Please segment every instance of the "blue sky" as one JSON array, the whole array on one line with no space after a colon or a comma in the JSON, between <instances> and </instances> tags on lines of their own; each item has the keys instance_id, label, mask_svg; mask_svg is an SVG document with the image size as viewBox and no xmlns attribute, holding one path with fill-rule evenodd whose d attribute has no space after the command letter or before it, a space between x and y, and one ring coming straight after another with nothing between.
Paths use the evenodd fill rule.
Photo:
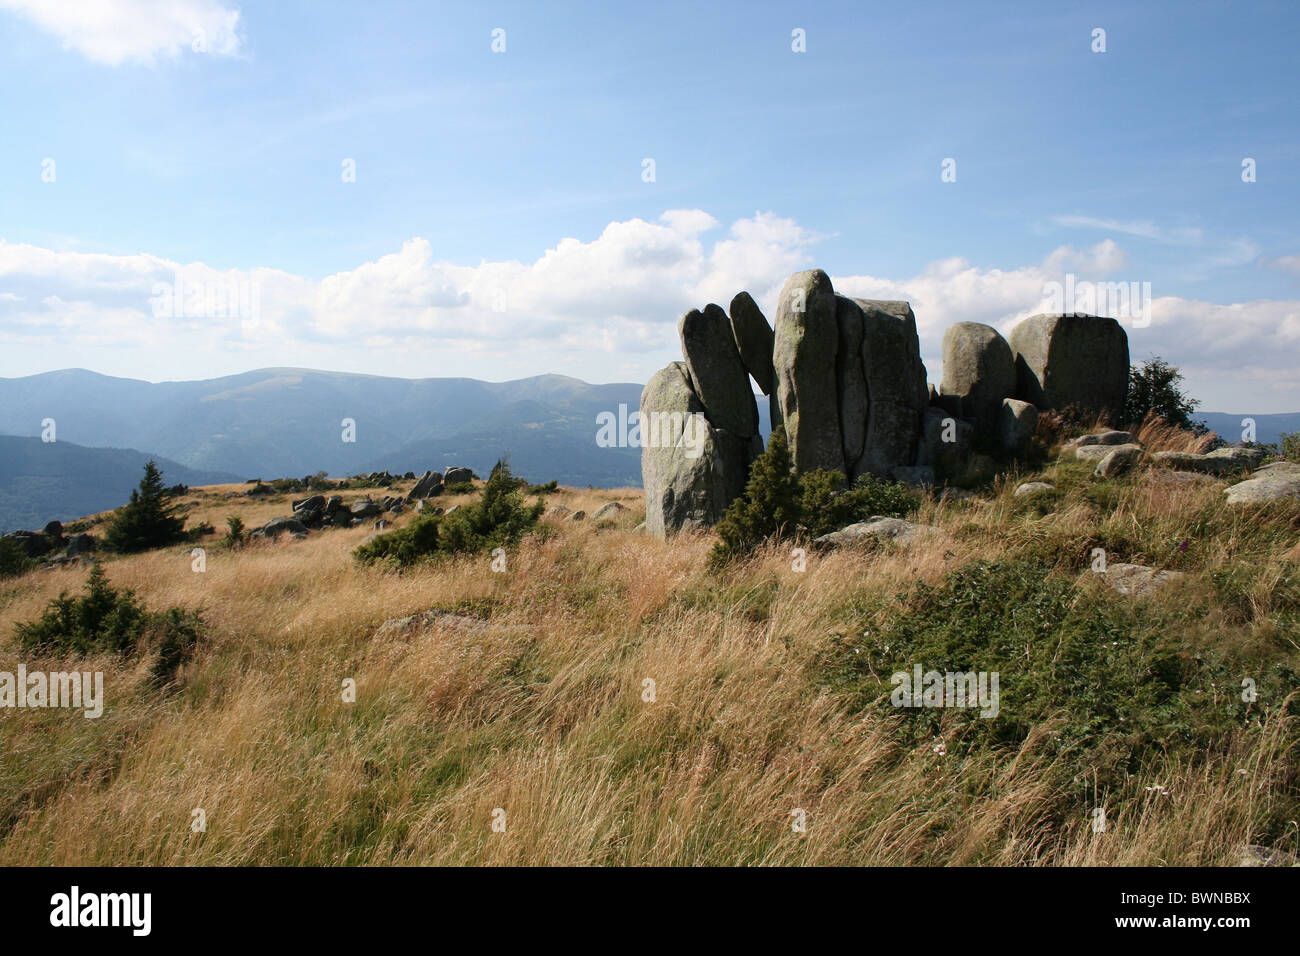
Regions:
<instances>
[{"instance_id":1,"label":"blue sky","mask_svg":"<svg viewBox=\"0 0 1300 956\"><path fill-rule=\"evenodd\" d=\"M1208 410L1269 412L1300 410L1300 135L1294 98L1300 87L1300 7L1293 3L536 4L337 3L113 0L101 18L90 1L0 0L0 84L5 96L0 174L0 376L75 366L150 379L207 377L267 365L299 365L399 375L468 375L496 380L555 370L595 381L642 380L679 353L674 323L683 310L748 289L768 308L789 271L821 266L844 292L909 297L917 311L926 361L936 382L941 331L955 320L987 321L1004 329L1038 309L1043 281L1071 271L1084 280L1150 282L1153 322L1128 330L1135 359L1155 352L1180 365ZM256 283L257 322L200 314L161 319L151 304L155 281ZM1242 182L1243 158L1256 160L1256 182ZM941 182L943 159L955 159L956 182ZM505 53L491 50L493 29L505 30ZM806 53L791 50L795 28L806 32ZM1092 51L1094 28L1105 29L1105 53ZM644 159L655 160L654 182L643 181ZM340 172L353 159L355 183Z\"/></svg>"}]
</instances>

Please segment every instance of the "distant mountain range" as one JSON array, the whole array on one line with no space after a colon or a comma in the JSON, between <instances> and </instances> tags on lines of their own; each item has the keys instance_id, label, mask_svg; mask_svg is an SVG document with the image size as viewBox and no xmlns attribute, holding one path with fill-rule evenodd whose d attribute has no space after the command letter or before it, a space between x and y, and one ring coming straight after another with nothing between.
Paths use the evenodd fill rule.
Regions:
<instances>
[{"instance_id":1,"label":"distant mountain range","mask_svg":"<svg viewBox=\"0 0 1300 956\"><path fill-rule=\"evenodd\" d=\"M133 449L90 448L60 440L48 444L37 438L0 435L0 532L18 529L38 530L51 520L66 521L117 507L127 501L142 477L144 465L153 456ZM194 470L165 458L156 459L167 485L198 485L237 481L239 476L220 472Z\"/></svg>"},{"instance_id":2,"label":"distant mountain range","mask_svg":"<svg viewBox=\"0 0 1300 956\"><path fill-rule=\"evenodd\" d=\"M210 481L302 476L322 471L336 477L384 469L400 473L463 465L485 475L498 458L508 455L516 473L538 483L555 479L567 485L608 487L640 485L640 449L597 446L597 414L639 407L641 384L593 385L557 374L500 383L448 378L415 380L277 367L204 381L151 383L72 369L0 381L0 434L36 437L12 457L7 446L0 484L0 527L28 526L121 504L139 478L139 467L126 485L101 481L106 497L72 491L116 466L85 453L113 449L116 455L157 456L167 482L200 483L194 473L219 474ZM50 445L39 440L45 419L53 419L56 441ZM356 424L345 436L345 418Z\"/></svg>"},{"instance_id":3,"label":"distant mountain range","mask_svg":"<svg viewBox=\"0 0 1300 956\"><path fill-rule=\"evenodd\" d=\"M510 453L515 469L530 478L578 484L627 484L640 480L637 449L596 447L597 413L617 410L620 403L637 408L641 384L592 385L557 374L500 383L450 378L415 380L277 367L203 381L151 383L74 369L0 381L0 433L38 437L43 419L55 419L58 439L94 447L129 447L149 450L192 468L231 472L248 478L298 476L322 471L339 476L383 468L419 471L458 463L484 472L501 454ZM355 441L344 441L344 419L355 422Z\"/></svg>"},{"instance_id":4,"label":"distant mountain range","mask_svg":"<svg viewBox=\"0 0 1300 956\"><path fill-rule=\"evenodd\" d=\"M125 501L147 457L157 457L169 485L309 475L322 470L335 477L384 469L401 473L463 464L484 475L498 458L508 455L515 472L537 483L555 479L566 485L608 487L640 485L640 454L638 448L597 446L597 415L638 408L642 385L634 383L594 385L558 374L497 383L461 378L407 379L291 368L269 368L210 380L154 383L71 369L0 381L0 435L22 436L0 445L0 528L31 527L112 507ZM1258 442L1277 442L1282 432L1300 432L1300 413L1255 416ZM1204 413L1197 416L1229 440L1240 439L1242 415ZM45 419L54 419L56 443L39 441ZM758 401L762 432L768 432L767 401ZM354 441L345 441L345 418L355 423Z\"/></svg>"}]
</instances>

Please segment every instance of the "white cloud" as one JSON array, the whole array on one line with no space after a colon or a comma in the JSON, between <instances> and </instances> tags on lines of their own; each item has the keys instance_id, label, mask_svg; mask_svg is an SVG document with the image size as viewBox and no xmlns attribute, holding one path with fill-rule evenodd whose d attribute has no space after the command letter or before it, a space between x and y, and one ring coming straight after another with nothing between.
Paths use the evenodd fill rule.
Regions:
<instances>
[{"instance_id":1,"label":"white cloud","mask_svg":"<svg viewBox=\"0 0 1300 956\"><path fill-rule=\"evenodd\" d=\"M240 12L219 0L55 0L0 0L0 9L8 9L25 17L42 29L58 37L65 48L74 50L93 62L116 66L128 61L152 64L160 57L175 58L185 51L231 56L239 52L242 42L240 34Z\"/></svg>"},{"instance_id":2,"label":"white cloud","mask_svg":"<svg viewBox=\"0 0 1300 956\"><path fill-rule=\"evenodd\" d=\"M778 289L790 273L810 266L816 237L791 220L763 212L731 223L724 235L716 219L699 210L670 210L656 220L613 221L594 239L563 238L532 261L489 261L467 266L443 260L428 240L413 237L392 253L316 281L270 268L220 271L201 263L180 264L147 254L123 256L52 250L0 241L0 354L5 353L4 375L68 366L71 355L101 371L163 377L200 377L264 365L302 364L394 375L464 375L496 379L554 371L598 381L645 379L667 361L680 357L675 321L685 310L713 301L725 306L744 288L773 319ZM1134 360L1156 353L1184 369L1190 389L1211 407L1248 406L1267 395L1270 410L1300 409L1300 302L1264 300L1223 305L1165 295L1153 299L1147 328L1126 322ZM1072 272L1079 281L1129 281L1128 256L1109 238L1087 248L1060 246L1036 263L1007 269L980 268L960 256L932 262L911 277L895 278L865 274L832 276L837 291L864 298L907 299L913 304L931 381L939 382L942 334L954 322L979 320L1007 332L1018 320L1053 307L1044 287ZM157 289L174 287L178 274L186 294L230 287L259 309L255 317L183 309L176 315L156 314ZM123 348L150 359L151 375L121 358Z\"/></svg>"},{"instance_id":3,"label":"white cloud","mask_svg":"<svg viewBox=\"0 0 1300 956\"><path fill-rule=\"evenodd\" d=\"M1079 215L1058 215L1051 218L1052 222L1059 226L1069 228L1084 228L1118 233L1165 243L1193 245L1201 243L1205 239L1203 230L1192 227L1170 229L1162 227L1150 221L1127 221Z\"/></svg>"}]
</instances>

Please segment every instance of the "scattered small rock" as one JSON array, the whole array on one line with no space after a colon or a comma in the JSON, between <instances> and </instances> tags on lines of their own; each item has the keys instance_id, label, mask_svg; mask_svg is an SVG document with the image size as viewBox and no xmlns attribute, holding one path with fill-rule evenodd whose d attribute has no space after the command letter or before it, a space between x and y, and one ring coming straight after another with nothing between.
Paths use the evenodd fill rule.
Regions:
<instances>
[{"instance_id":1,"label":"scattered small rock","mask_svg":"<svg viewBox=\"0 0 1300 956\"><path fill-rule=\"evenodd\" d=\"M1141 453L1142 449L1141 445L1134 443L1095 443L1078 446L1073 450L1076 459L1092 462L1097 462L1119 449L1131 450Z\"/></svg>"},{"instance_id":2,"label":"scattered small rock","mask_svg":"<svg viewBox=\"0 0 1300 956\"><path fill-rule=\"evenodd\" d=\"M1228 504L1261 504L1286 498L1300 498L1300 472L1287 472L1279 471L1252 478L1230 486L1224 490Z\"/></svg>"},{"instance_id":3,"label":"scattered small rock","mask_svg":"<svg viewBox=\"0 0 1300 956\"><path fill-rule=\"evenodd\" d=\"M1166 584L1180 580L1186 576L1181 572L1160 570L1137 564L1115 563L1108 565L1102 575L1106 584L1117 592L1127 595L1144 596L1155 591Z\"/></svg>"},{"instance_id":4,"label":"scattered small rock","mask_svg":"<svg viewBox=\"0 0 1300 956\"><path fill-rule=\"evenodd\" d=\"M1140 460L1143 454L1142 450L1138 446L1130 444L1117 445L1100 460L1094 472L1095 476L1101 478L1111 478L1123 473Z\"/></svg>"},{"instance_id":5,"label":"scattered small rock","mask_svg":"<svg viewBox=\"0 0 1300 956\"><path fill-rule=\"evenodd\" d=\"M487 628L488 622L480 619L435 608L411 615L387 620L381 624L374 634L374 638L407 638L437 628L442 628L465 632L481 631Z\"/></svg>"},{"instance_id":6,"label":"scattered small rock","mask_svg":"<svg viewBox=\"0 0 1300 956\"><path fill-rule=\"evenodd\" d=\"M853 544L869 538L894 541L900 544L907 544L940 530L934 526L915 524L902 519L876 516L863 522L856 523L815 539L814 544L830 547L839 547Z\"/></svg>"},{"instance_id":7,"label":"scattered small rock","mask_svg":"<svg viewBox=\"0 0 1300 956\"><path fill-rule=\"evenodd\" d=\"M1040 481L1033 481L1020 484L1014 491L1014 497L1019 498L1055 490L1055 486L1049 483Z\"/></svg>"},{"instance_id":8,"label":"scattered small rock","mask_svg":"<svg viewBox=\"0 0 1300 956\"><path fill-rule=\"evenodd\" d=\"M1239 848L1236 865L1240 867L1293 867L1300 866L1300 859L1295 854L1282 850L1259 845L1245 845Z\"/></svg>"}]
</instances>

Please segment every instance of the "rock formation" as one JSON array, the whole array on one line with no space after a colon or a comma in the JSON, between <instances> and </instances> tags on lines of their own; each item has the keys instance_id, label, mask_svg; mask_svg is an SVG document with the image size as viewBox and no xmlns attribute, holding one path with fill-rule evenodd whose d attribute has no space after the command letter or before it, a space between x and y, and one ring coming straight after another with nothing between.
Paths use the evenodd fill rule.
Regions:
<instances>
[{"instance_id":1,"label":"rock formation","mask_svg":"<svg viewBox=\"0 0 1300 956\"><path fill-rule=\"evenodd\" d=\"M1120 421L1127 389L1128 351L1126 334L1115 320L1078 315L1037 315L1019 324L1007 340L992 326L968 322L951 327L943 339L944 377L940 390L927 385L914 312L906 301L859 299L837 294L825 271L809 270L791 275L781 289L772 326L747 291L734 296L728 312L713 304L686 313L678 324L684 360L658 371L642 392L640 426L648 531L660 535L716 523L745 488L750 465L762 450L753 382L769 399L773 428L784 428L796 474L821 469L839 472L847 483L867 475L930 487L945 482L969 483L990 475L998 458L1025 456L1035 433L1040 409L1073 409ZM1097 461L1131 442L1131 436L1117 433L1114 443L1074 453ZM1105 469L1118 471L1137 460L1127 447Z\"/></svg>"}]
</instances>

